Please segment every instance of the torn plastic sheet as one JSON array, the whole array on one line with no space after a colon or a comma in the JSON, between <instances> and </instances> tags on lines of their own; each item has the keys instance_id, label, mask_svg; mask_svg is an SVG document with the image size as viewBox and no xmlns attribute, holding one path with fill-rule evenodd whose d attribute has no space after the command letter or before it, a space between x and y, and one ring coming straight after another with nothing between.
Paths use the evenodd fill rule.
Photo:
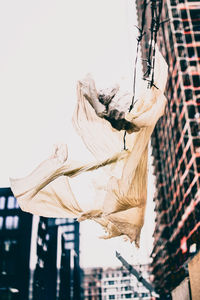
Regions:
<instances>
[{"instance_id":1,"label":"torn plastic sheet","mask_svg":"<svg viewBox=\"0 0 200 300\"><path fill-rule=\"evenodd\" d=\"M128 113L128 107L131 101L131 94L120 92L120 87L116 86L106 91L97 91L94 80L88 76L77 83L77 106L73 118L73 123L78 133L94 157L94 161L86 164L75 161L68 161L67 145L61 145L55 149L54 155L44 161L28 176L18 179L11 179L11 188L22 210L41 216L60 218L76 218L80 221L91 219L102 225L106 232L104 239L122 235L127 237L139 247L140 232L143 225L147 195L147 168L148 144L153 130L159 118L163 115L166 103L164 91L168 73L167 63L157 49L156 53L154 85L150 90L144 80L139 96L132 110ZM96 172L101 168L101 180L97 179L94 183L95 195L90 207L82 206L76 198L68 179L84 172ZM128 132L126 144L129 150L122 152L122 144L124 129Z\"/></svg>"}]
</instances>

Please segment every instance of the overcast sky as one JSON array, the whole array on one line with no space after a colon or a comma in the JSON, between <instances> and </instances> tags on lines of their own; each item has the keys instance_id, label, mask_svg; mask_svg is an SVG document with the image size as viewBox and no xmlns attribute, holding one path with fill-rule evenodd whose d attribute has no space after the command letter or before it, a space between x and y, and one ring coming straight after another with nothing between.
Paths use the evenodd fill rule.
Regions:
<instances>
[{"instance_id":1,"label":"overcast sky","mask_svg":"<svg viewBox=\"0 0 200 300\"><path fill-rule=\"evenodd\" d=\"M80 158L86 155L80 140L72 128L71 119L76 102L76 82L89 72L92 73L98 84L113 84L125 78L127 84L131 89L135 45L136 45L134 25L136 21L134 1L128 0L39 0L30 1L24 0L0 1L0 99L1 103L0 126L1 141L0 152L0 187L9 186L9 177L18 177L25 176L42 160L51 154L53 144L59 142L68 144L71 158ZM102 241L96 238L103 233L97 225L86 222L81 227L81 262L83 266L118 264L114 254L114 249L133 256L132 247L120 239L114 239L110 241ZM142 252L137 252L140 257L145 250L145 245Z\"/></svg>"}]
</instances>

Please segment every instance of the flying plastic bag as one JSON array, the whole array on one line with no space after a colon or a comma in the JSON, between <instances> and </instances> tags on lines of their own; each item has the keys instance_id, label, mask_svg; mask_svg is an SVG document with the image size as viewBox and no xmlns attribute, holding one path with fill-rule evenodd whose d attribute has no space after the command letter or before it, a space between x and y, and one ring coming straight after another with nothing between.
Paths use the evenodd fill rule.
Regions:
<instances>
[{"instance_id":1,"label":"flying plastic bag","mask_svg":"<svg viewBox=\"0 0 200 300\"><path fill-rule=\"evenodd\" d=\"M156 50L154 86L148 89L147 82L143 80L143 86L132 110L127 113L131 100L131 94L120 92L120 87L116 86L106 91L97 91L94 80L89 76L77 83L77 106L73 118L73 123L77 132L82 139L85 145L94 156L94 161L84 164L80 162L67 160L68 154L66 145L58 146L52 156L43 162L27 177L19 179L11 179L11 188L22 210L44 217L67 218L76 218L80 221L90 219L95 221L104 227L106 234L103 238L108 238L123 235L139 246L140 232L144 222L144 218L147 194L147 169L148 143L154 128L159 118L163 115L166 103L164 93L168 72L167 64L161 54ZM68 178L77 176L84 172L94 172L100 168L104 175L102 180L94 182L96 192L93 201L88 209L83 209L73 193ZM124 130L128 132L126 139L127 150L122 150Z\"/></svg>"}]
</instances>

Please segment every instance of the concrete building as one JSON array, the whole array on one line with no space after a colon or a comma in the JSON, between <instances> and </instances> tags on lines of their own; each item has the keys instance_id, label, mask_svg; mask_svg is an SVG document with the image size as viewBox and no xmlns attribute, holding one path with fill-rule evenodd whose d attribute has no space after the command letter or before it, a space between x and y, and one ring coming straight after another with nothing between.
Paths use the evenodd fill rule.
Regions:
<instances>
[{"instance_id":1,"label":"concrete building","mask_svg":"<svg viewBox=\"0 0 200 300\"><path fill-rule=\"evenodd\" d=\"M79 254L79 223L73 219L54 219L41 217L38 224L37 247L37 263L33 274L32 293L30 299L37 300L62 300L67 299L80 300L80 277Z\"/></svg>"},{"instance_id":2,"label":"concrete building","mask_svg":"<svg viewBox=\"0 0 200 300\"><path fill-rule=\"evenodd\" d=\"M137 280L134 276L129 273L129 271L121 267L119 268L109 268L104 270L102 276L102 300L119 299L143 299L150 300L151 296L148 290L144 287L142 283ZM138 265L133 267L139 272L140 272L145 279L149 280L148 265Z\"/></svg>"},{"instance_id":3,"label":"concrete building","mask_svg":"<svg viewBox=\"0 0 200 300\"><path fill-rule=\"evenodd\" d=\"M154 276L154 284L157 291L164 299L172 293L174 299L183 299L177 288L182 284L189 290L189 297L196 292L193 289L191 265L193 256L198 254L200 246L200 132L200 5L199 1L173 0L151 1L147 5L144 30L146 33L141 42L142 58L148 57L150 36L151 32L148 28L157 25L155 15L152 23L151 10L153 6L157 7L161 4L162 8L157 41L158 45L169 66L169 75L166 90L166 95L168 100L164 116L159 121L154 131L152 142L157 191L155 196L156 224L154 235L154 247L152 253L152 272ZM141 28L142 16L145 1L137 0L137 7L139 24ZM195 258L198 269L200 269L199 259ZM144 71L148 67L144 61ZM200 276L199 281L195 286L200 286ZM190 274L187 273L189 265ZM189 281L191 286L191 293L189 287Z\"/></svg>"},{"instance_id":4,"label":"concrete building","mask_svg":"<svg viewBox=\"0 0 200 300\"><path fill-rule=\"evenodd\" d=\"M38 222L34 222L35 218L29 213L22 212L17 203L10 188L1 188L0 191L0 300L65 300L67 299L80 300L80 277L79 254L79 223L72 219L55 219L40 217ZM32 261L36 261L36 266L32 268Z\"/></svg>"},{"instance_id":5,"label":"concrete building","mask_svg":"<svg viewBox=\"0 0 200 300\"><path fill-rule=\"evenodd\" d=\"M30 251L31 239L32 219L32 215L24 213L20 210L16 200L13 196L10 188L0 188L0 299L11 299L24 300L28 299L29 291L29 270Z\"/></svg>"},{"instance_id":6,"label":"concrete building","mask_svg":"<svg viewBox=\"0 0 200 300\"><path fill-rule=\"evenodd\" d=\"M138 280L125 269L121 267L116 268L105 268L107 269L99 268L89 268L84 270L84 274L82 283L82 287L84 292L83 299L86 300L99 300L122 299L144 299L148 300L152 299L152 297L147 289L143 285L140 281L139 283ZM149 265L138 265L133 267L148 281L149 281Z\"/></svg>"}]
</instances>

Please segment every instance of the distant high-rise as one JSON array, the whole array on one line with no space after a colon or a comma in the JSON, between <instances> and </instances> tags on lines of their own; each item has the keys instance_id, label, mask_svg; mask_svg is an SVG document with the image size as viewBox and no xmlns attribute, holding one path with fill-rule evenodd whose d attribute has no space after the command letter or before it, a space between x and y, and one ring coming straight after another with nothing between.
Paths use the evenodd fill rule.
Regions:
<instances>
[{"instance_id":1,"label":"distant high-rise","mask_svg":"<svg viewBox=\"0 0 200 300\"><path fill-rule=\"evenodd\" d=\"M63 300L67 299L80 300L80 277L79 254L79 223L73 219L56 219L40 217L38 226L37 245L37 262L32 281L32 294L30 298L34 300Z\"/></svg>"},{"instance_id":2,"label":"distant high-rise","mask_svg":"<svg viewBox=\"0 0 200 300\"><path fill-rule=\"evenodd\" d=\"M187 264L192 255L196 254L200 247L200 124L200 3L196 1L176 0L163 0L163 5L161 17L161 23L158 36L158 45L169 66L169 75L165 94L168 99L165 114L159 121L153 133L152 142L157 191L155 196L156 224L154 235L154 247L152 253L152 272L154 276L154 284L157 290L163 297L179 285L182 280L187 276ZM145 32L141 45L143 59L147 56L150 38L151 14L151 3L158 5L160 1L152 0L147 6ZM141 26L143 6L144 0L136 0L139 24ZM144 69L147 67L144 62Z\"/></svg>"},{"instance_id":3,"label":"distant high-rise","mask_svg":"<svg viewBox=\"0 0 200 300\"><path fill-rule=\"evenodd\" d=\"M31 239L32 219L32 215L25 213L20 210L16 200L14 197L10 188L0 188L0 299L8 299L27 300L29 293L29 279L30 271L29 267Z\"/></svg>"},{"instance_id":4,"label":"distant high-rise","mask_svg":"<svg viewBox=\"0 0 200 300\"><path fill-rule=\"evenodd\" d=\"M79 223L73 219L55 219L40 217L38 222L34 223L32 214L22 212L10 188L0 188L0 300L7 300L71 300L80 300L80 277L79 254ZM34 270L30 269L30 259L36 261L36 267ZM32 230L33 226L37 227Z\"/></svg>"}]
</instances>

